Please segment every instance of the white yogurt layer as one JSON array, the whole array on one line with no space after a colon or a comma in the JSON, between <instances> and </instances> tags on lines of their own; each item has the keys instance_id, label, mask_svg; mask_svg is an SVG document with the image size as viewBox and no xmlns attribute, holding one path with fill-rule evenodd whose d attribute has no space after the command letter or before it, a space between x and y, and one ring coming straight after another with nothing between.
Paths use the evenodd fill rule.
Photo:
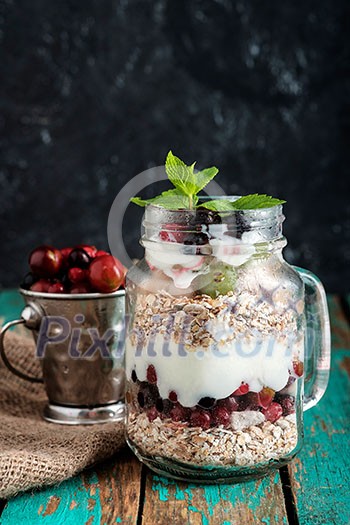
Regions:
<instances>
[{"instance_id":1,"label":"white yogurt layer","mask_svg":"<svg viewBox=\"0 0 350 525\"><path fill-rule=\"evenodd\" d=\"M145 248L145 257L149 266L163 271L165 275L171 278L177 288L184 289L188 288L196 277L207 272L209 267L205 264L205 258L204 256L184 254L182 245L171 244L171 251L168 243L163 243L159 242L150 248Z\"/></svg>"},{"instance_id":2,"label":"white yogurt layer","mask_svg":"<svg viewBox=\"0 0 350 525\"><path fill-rule=\"evenodd\" d=\"M242 381L248 384L251 391L258 392L265 386L277 391L285 387L289 378L289 371L293 370L293 359L297 358L303 362L303 343L299 341L277 341L272 337L239 342L232 342L217 350L213 347L205 348L199 347L194 351L188 352L172 340L168 342L159 333L154 340L154 345L138 349L132 345L130 338L126 338L126 373L129 380L134 369L140 381L146 381L147 366L154 365L157 375L157 384L161 398L167 398L170 391L175 391L179 402L186 407L195 406L201 398L209 396L218 399L226 398L239 387Z\"/></svg>"},{"instance_id":3,"label":"white yogurt layer","mask_svg":"<svg viewBox=\"0 0 350 525\"><path fill-rule=\"evenodd\" d=\"M199 275L207 273L208 269L204 256L200 255L184 253L184 244L176 243L163 242L158 239L157 242L151 242L144 241L145 251L145 257L150 267L162 270L166 275L172 279L176 287L181 289L188 288L194 279ZM257 241L260 238L253 232L244 233L241 239L224 236L224 232L220 232L221 238L217 232L218 237L209 240L212 255L218 260L235 267L240 266L249 260L255 252L255 246L251 244L251 240ZM213 230L215 225L210 225ZM245 235L249 237L244 238Z\"/></svg>"}]
</instances>

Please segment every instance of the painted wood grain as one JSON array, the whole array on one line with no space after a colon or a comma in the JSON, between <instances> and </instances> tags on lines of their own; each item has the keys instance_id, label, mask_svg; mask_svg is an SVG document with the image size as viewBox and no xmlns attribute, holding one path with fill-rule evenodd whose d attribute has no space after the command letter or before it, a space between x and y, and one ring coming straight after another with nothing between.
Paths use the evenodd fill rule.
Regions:
<instances>
[{"instance_id":1,"label":"painted wood grain","mask_svg":"<svg viewBox=\"0 0 350 525\"><path fill-rule=\"evenodd\" d=\"M58 485L41 490L22 494L10 500L5 507L0 519L1 525L34 524L48 525L52 524L79 525L104 525L119 524L136 525L138 513L140 493L141 465L129 450L125 449L125 453L120 454L114 459L94 469L90 469L81 474Z\"/></svg>"},{"instance_id":2,"label":"painted wood grain","mask_svg":"<svg viewBox=\"0 0 350 525\"><path fill-rule=\"evenodd\" d=\"M0 318L2 322L12 320L19 316L24 306L24 301L22 297L17 290L11 290L4 290L0 291Z\"/></svg>"},{"instance_id":3,"label":"painted wood grain","mask_svg":"<svg viewBox=\"0 0 350 525\"><path fill-rule=\"evenodd\" d=\"M145 498L142 518L142 525L166 525L170 524L175 525L222 525L263 524L276 525L288 524L279 472L277 472L265 478L255 481L234 485L200 485L183 483L156 475L148 471L147 473Z\"/></svg>"},{"instance_id":4,"label":"painted wood grain","mask_svg":"<svg viewBox=\"0 0 350 525\"><path fill-rule=\"evenodd\" d=\"M331 375L329 387L325 395L318 405L305 414L305 444L297 459L289 467L290 477L300 525L348 525L350 516L350 500L349 496L350 476L349 434L350 408L349 402L350 394L350 350L339 350L333 354Z\"/></svg>"}]
</instances>

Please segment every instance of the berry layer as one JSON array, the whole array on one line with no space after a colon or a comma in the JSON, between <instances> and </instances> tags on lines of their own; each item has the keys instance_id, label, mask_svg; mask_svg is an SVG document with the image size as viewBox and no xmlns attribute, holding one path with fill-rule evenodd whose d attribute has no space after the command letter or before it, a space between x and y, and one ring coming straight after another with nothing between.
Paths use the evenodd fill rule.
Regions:
<instances>
[{"instance_id":1,"label":"berry layer","mask_svg":"<svg viewBox=\"0 0 350 525\"><path fill-rule=\"evenodd\" d=\"M216 346L206 347L199 346L193 351L188 351L182 346L158 334L151 345L142 349L132 344L129 337L126 342L126 370L127 378L131 379L132 370L135 370L139 381L147 381L147 370L152 364L157 374L157 385L161 397L166 399L171 391L175 391L179 402L183 407L192 407L198 404L199 400L204 397L211 397L217 399L222 399L227 397L243 383L247 383L251 392L260 392L265 386L279 392L287 385L290 375L294 373L295 363L303 361L303 345L301 341L295 342L292 346L289 341L282 341L271 337L260 340L256 339L238 341L220 348Z\"/></svg>"}]
</instances>

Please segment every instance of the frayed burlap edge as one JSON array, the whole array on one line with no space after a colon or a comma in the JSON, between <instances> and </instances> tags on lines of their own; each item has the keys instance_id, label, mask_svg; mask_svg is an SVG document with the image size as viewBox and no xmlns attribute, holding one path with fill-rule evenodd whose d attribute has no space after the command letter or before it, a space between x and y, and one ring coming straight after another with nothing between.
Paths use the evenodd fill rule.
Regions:
<instances>
[{"instance_id":1,"label":"frayed burlap edge","mask_svg":"<svg viewBox=\"0 0 350 525\"><path fill-rule=\"evenodd\" d=\"M8 498L21 491L53 484L64 480L82 471L84 468L111 457L124 445L124 425L120 423L110 423L87 426L73 426L61 425L45 422L41 415L47 399L43 385L24 381L8 372L0 358L0 498ZM26 373L37 376L41 374L40 364L34 355L34 343L29 339L9 332L6 337L7 354L13 364Z\"/></svg>"}]
</instances>

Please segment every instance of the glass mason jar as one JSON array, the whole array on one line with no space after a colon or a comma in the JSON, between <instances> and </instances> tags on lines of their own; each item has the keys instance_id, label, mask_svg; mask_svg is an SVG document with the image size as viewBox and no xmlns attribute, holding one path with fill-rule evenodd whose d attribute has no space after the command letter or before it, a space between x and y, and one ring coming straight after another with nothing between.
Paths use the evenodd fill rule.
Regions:
<instances>
[{"instance_id":1,"label":"glass mason jar","mask_svg":"<svg viewBox=\"0 0 350 525\"><path fill-rule=\"evenodd\" d=\"M205 209L172 211L150 204L145 210L142 241L146 257L128 272L126 290L127 300L126 367L127 441L138 458L158 473L176 478L204 482L234 482L266 474L270 469L279 467L292 459L301 447L303 438L303 411L318 402L327 387L330 359L329 321L324 289L316 277L309 272L291 266L284 261L281 250L287 243L282 234L282 206L253 210L217 213Z\"/></svg>"}]
</instances>

